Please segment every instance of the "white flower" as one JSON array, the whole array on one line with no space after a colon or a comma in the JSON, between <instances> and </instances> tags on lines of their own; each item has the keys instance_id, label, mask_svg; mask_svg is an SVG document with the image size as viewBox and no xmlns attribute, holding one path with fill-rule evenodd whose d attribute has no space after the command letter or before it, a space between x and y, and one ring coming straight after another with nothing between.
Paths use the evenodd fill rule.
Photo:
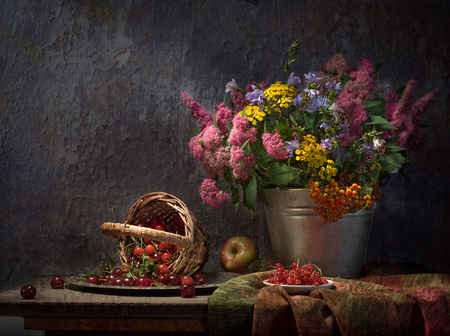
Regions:
<instances>
[{"instance_id":1,"label":"white flower","mask_svg":"<svg viewBox=\"0 0 450 336\"><path fill-rule=\"evenodd\" d=\"M381 139L374 139L373 142L373 146L374 150L378 150L380 148L385 144L385 140Z\"/></svg>"},{"instance_id":2,"label":"white flower","mask_svg":"<svg viewBox=\"0 0 450 336\"><path fill-rule=\"evenodd\" d=\"M237 86L235 79L232 79L231 81L227 83L225 92L227 93L234 90L238 88L238 84Z\"/></svg>"}]
</instances>

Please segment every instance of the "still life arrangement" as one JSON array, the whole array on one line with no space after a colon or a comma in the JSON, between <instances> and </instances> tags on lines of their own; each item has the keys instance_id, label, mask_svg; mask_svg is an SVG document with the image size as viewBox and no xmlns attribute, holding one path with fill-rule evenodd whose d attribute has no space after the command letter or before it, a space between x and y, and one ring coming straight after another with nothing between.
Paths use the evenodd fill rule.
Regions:
<instances>
[{"instance_id":1,"label":"still life arrangement","mask_svg":"<svg viewBox=\"0 0 450 336\"><path fill-rule=\"evenodd\" d=\"M198 123L199 131L189 142L190 150L208 176L201 185L200 191L203 201L213 207L218 207L223 201L230 200L236 211L241 201L251 212L255 212L257 198L267 204L263 188L308 188L316 205L315 210L326 221L336 222L346 214L371 208L380 196L382 186L388 182L390 174L402 172L402 167L408 163L407 154L424 146L427 137L422 130L421 119L430 102L441 93L436 89L416 101L412 100L415 81L411 80L405 87L391 93L378 85L374 76L379 67L367 59L361 59L355 66L351 66L340 52L327 60L320 71L298 76L289 70L294 61L299 46L296 40L289 49L288 59L285 65L286 80L268 84L264 82L253 82L243 89L233 79L226 86L224 102L216 105L214 114L208 111L185 92L181 93L183 101Z\"/></svg>"}]
</instances>

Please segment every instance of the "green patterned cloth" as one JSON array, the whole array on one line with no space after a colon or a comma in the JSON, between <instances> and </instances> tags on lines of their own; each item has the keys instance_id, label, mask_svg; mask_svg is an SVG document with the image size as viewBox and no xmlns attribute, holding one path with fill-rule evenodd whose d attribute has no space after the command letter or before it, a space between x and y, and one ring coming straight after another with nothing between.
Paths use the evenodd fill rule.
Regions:
<instances>
[{"instance_id":1,"label":"green patterned cloth","mask_svg":"<svg viewBox=\"0 0 450 336\"><path fill-rule=\"evenodd\" d=\"M401 266L385 263L368 265L366 274L358 279L331 278L335 285L330 289L316 289L308 295L288 295L281 286L264 287L262 281L273 275L273 270L246 274L232 279L219 287L210 297L208 310L211 335L384 335L450 335L450 274L422 273L407 274L408 270ZM270 263L264 262L251 270L273 268Z\"/></svg>"}]
</instances>

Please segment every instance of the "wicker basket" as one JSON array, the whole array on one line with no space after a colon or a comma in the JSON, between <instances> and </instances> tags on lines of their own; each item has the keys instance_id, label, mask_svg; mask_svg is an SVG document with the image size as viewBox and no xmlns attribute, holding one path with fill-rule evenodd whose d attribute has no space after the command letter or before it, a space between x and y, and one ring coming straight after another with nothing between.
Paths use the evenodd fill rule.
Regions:
<instances>
[{"instance_id":1,"label":"wicker basket","mask_svg":"<svg viewBox=\"0 0 450 336\"><path fill-rule=\"evenodd\" d=\"M131 252L125 247L132 243L131 236L151 239L151 240L180 246L181 250L176 260L169 265L169 270L180 275L187 274L195 268L201 269L208 260L209 252L209 237L201 224L189 210L183 202L174 196L163 192L157 192L144 195L128 210L123 223L114 223L106 222L101 225L101 232L108 236L119 239L119 257L122 264L127 264ZM153 219L161 215L165 217L167 223L170 223L176 214L179 214L184 224L184 235L154 229L147 227ZM136 226L140 223L146 226Z\"/></svg>"}]
</instances>

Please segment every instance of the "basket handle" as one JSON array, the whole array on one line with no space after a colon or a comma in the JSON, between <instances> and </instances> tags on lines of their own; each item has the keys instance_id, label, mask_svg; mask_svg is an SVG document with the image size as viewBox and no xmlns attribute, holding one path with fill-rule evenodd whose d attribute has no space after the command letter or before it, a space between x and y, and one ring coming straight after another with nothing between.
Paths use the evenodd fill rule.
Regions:
<instances>
[{"instance_id":1,"label":"basket handle","mask_svg":"<svg viewBox=\"0 0 450 336\"><path fill-rule=\"evenodd\" d=\"M132 225L127 223L118 223L106 222L101 225L100 229L102 233L106 235L114 238L121 239L127 236L132 236L137 237L146 238L157 241L161 241L186 248L191 247L195 242L195 236L182 236L174 233L153 229L148 227L144 227Z\"/></svg>"}]
</instances>

